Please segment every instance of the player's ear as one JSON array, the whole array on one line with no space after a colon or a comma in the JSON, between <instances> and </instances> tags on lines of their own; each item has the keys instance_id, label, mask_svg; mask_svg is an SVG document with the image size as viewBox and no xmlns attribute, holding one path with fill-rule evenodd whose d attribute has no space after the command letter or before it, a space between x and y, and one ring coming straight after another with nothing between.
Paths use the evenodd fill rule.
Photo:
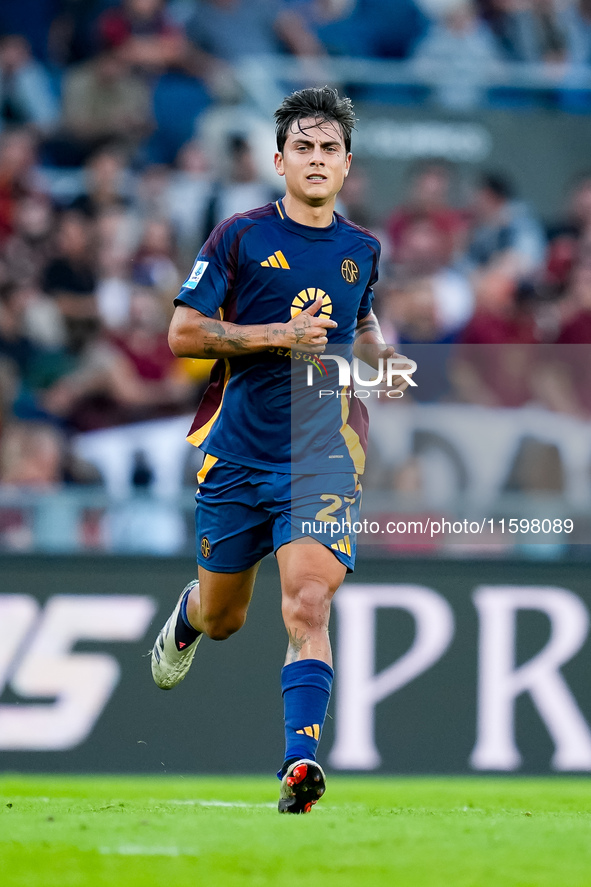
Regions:
<instances>
[{"instance_id":1,"label":"player's ear","mask_svg":"<svg viewBox=\"0 0 591 887\"><path fill-rule=\"evenodd\" d=\"M280 152L276 152L274 156L274 164L276 171L279 176L284 176L285 174L284 166L283 161L283 154Z\"/></svg>"},{"instance_id":2,"label":"player's ear","mask_svg":"<svg viewBox=\"0 0 591 887\"><path fill-rule=\"evenodd\" d=\"M350 151L347 155L345 163L345 177L347 176L349 171L352 159L352 154Z\"/></svg>"}]
</instances>

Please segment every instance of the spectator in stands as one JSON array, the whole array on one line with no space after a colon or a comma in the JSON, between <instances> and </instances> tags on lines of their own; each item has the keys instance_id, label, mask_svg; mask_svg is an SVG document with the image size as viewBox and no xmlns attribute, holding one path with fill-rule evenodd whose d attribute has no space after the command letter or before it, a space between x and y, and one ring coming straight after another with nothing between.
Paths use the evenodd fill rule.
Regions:
<instances>
[{"instance_id":1,"label":"spectator in stands","mask_svg":"<svg viewBox=\"0 0 591 887\"><path fill-rule=\"evenodd\" d=\"M308 28L304 19L298 12L280 0L260 0L255 4L242 0L195 0L193 13L186 26L187 35L194 45L215 59L222 60L231 65L247 56L264 56L286 49L295 55L306 57L323 54L323 47Z\"/></svg>"},{"instance_id":2,"label":"spectator in stands","mask_svg":"<svg viewBox=\"0 0 591 887\"><path fill-rule=\"evenodd\" d=\"M534 313L535 294L528 285L519 286L513 277L502 270L485 270L476 280L477 307L474 316L460 336L461 347L456 349L451 366L451 380L457 396L462 401L489 406L519 407L528 403L533 398L531 382L537 352L529 346L538 344L540 340Z\"/></svg>"},{"instance_id":3,"label":"spectator in stands","mask_svg":"<svg viewBox=\"0 0 591 887\"><path fill-rule=\"evenodd\" d=\"M562 324L557 339L558 344L568 345L583 344L587 345L591 344L591 268L589 264L581 263L573 269L565 297L561 306L563 318Z\"/></svg>"},{"instance_id":4,"label":"spectator in stands","mask_svg":"<svg viewBox=\"0 0 591 887\"><path fill-rule=\"evenodd\" d=\"M20 385L33 375L37 351L34 344L27 335L24 326L24 317L16 285L5 285L0 291L0 357L4 368L10 365L12 377L17 382L12 391L13 401L18 397Z\"/></svg>"},{"instance_id":5,"label":"spectator in stands","mask_svg":"<svg viewBox=\"0 0 591 887\"><path fill-rule=\"evenodd\" d=\"M187 64L188 45L181 28L172 21L165 8L165 0L122 0L120 5L106 10L98 21L98 32L103 48L119 49L120 57L131 67L148 75L158 75L169 69L182 68Z\"/></svg>"},{"instance_id":6,"label":"spectator in stands","mask_svg":"<svg viewBox=\"0 0 591 887\"><path fill-rule=\"evenodd\" d=\"M71 366L63 351L64 331L62 319L54 304L46 296L30 286L9 283L0 290L0 355L4 372L8 367L9 379L13 379L9 389L4 389L5 402L9 394L12 413L25 418L45 417L39 399L39 392L50 385Z\"/></svg>"},{"instance_id":7,"label":"spectator in stands","mask_svg":"<svg viewBox=\"0 0 591 887\"><path fill-rule=\"evenodd\" d=\"M381 300L380 321L385 336L388 342L395 342L399 344L434 343L442 341L442 331L437 315L437 307L433 287L429 278L425 277L398 283L393 282L386 286Z\"/></svg>"},{"instance_id":8,"label":"spectator in stands","mask_svg":"<svg viewBox=\"0 0 591 887\"><path fill-rule=\"evenodd\" d=\"M434 94L440 105L451 110L466 110L477 106L484 100L487 79L499 66L501 56L491 32L483 21L479 19L472 0L445 0L441 17L431 27L424 38L419 42L413 54L417 70L432 78L435 84Z\"/></svg>"},{"instance_id":9,"label":"spectator in stands","mask_svg":"<svg viewBox=\"0 0 591 887\"><path fill-rule=\"evenodd\" d=\"M209 204L205 217L205 227L202 238L203 241L219 222L235 213L244 212L250 207L263 205L277 198L279 194L262 179L257 168L250 144L244 135L237 133L229 136L225 164L226 168L221 171L221 176L213 186Z\"/></svg>"},{"instance_id":10,"label":"spectator in stands","mask_svg":"<svg viewBox=\"0 0 591 887\"><path fill-rule=\"evenodd\" d=\"M573 68L582 72L591 62L591 0L574 0L561 9L561 19L566 34L567 60Z\"/></svg>"},{"instance_id":11,"label":"spectator in stands","mask_svg":"<svg viewBox=\"0 0 591 887\"><path fill-rule=\"evenodd\" d=\"M9 278L14 282L23 285L40 285L46 266L52 258L54 249L53 232L54 214L48 196L41 194L30 194L22 197L15 203L13 222L14 229L4 245L3 252Z\"/></svg>"},{"instance_id":12,"label":"spectator in stands","mask_svg":"<svg viewBox=\"0 0 591 887\"><path fill-rule=\"evenodd\" d=\"M23 128L4 131L0 136L0 244L13 232L17 202L25 195L42 191L44 184L37 166L37 143L31 132Z\"/></svg>"},{"instance_id":13,"label":"spectator in stands","mask_svg":"<svg viewBox=\"0 0 591 887\"><path fill-rule=\"evenodd\" d=\"M80 212L71 210L63 212L58 228L56 242L56 255L46 268L42 288L55 300L66 324L69 349L77 353L97 331L98 319L95 291L97 281L96 276L92 222Z\"/></svg>"},{"instance_id":14,"label":"spectator in stands","mask_svg":"<svg viewBox=\"0 0 591 887\"><path fill-rule=\"evenodd\" d=\"M404 203L391 214L387 221L387 230L392 250L396 251L399 247L404 230L418 218L428 218L438 229L447 234L448 240L448 249L447 262L452 261L456 253L463 248L467 227L467 219L466 214L450 205L450 194L452 183L452 168L443 160L429 160L415 165L410 174L407 198Z\"/></svg>"},{"instance_id":15,"label":"spectator in stands","mask_svg":"<svg viewBox=\"0 0 591 887\"><path fill-rule=\"evenodd\" d=\"M43 66L32 57L30 46L26 39L18 34L0 36L0 127L28 125L32 126L41 134L48 135L57 123L59 115L59 105L52 89L49 77Z\"/></svg>"},{"instance_id":16,"label":"spectator in stands","mask_svg":"<svg viewBox=\"0 0 591 887\"><path fill-rule=\"evenodd\" d=\"M176 415L187 410L193 396L193 386L170 351L167 338L168 316L157 293L145 287L136 287L131 297L129 324L107 337L97 338L88 343L75 370L61 378L46 394L44 402L48 411L66 421L71 428L83 431L165 416Z\"/></svg>"},{"instance_id":17,"label":"spectator in stands","mask_svg":"<svg viewBox=\"0 0 591 887\"><path fill-rule=\"evenodd\" d=\"M485 174L480 178L475 190L473 204L473 225L470 233L467 257L474 266L481 268L494 262L506 264L516 276L523 277L531 274L540 268L544 258L545 240L541 226L526 204L515 200L512 186L503 175Z\"/></svg>"},{"instance_id":18,"label":"spectator in stands","mask_svg":"<svg viewBox=\"0 0 591 887\"><path fill-rule=\"evenodd\" d=\"M489 0L485 2L479 4L484 17L495 36L507 60L515 62L540 63L555 64L564 61L566 54L566 39L564 22L561 15L563 6L554 0Z\"/></svg>"},{"instance_id":19,"label":"spectator in stands","mask_svg":"<svg viewBox=\"0 0 591 887\"><path fill-rule=\"evenodd\" d=\"M205 216L211 201L212 187L210 164L204 151L199 143L194 140L187 143L180 149L175 162L175 166L163 190L162 214L166 215L170 220L175 232L183 265L188 265L200 249L205 228Z\"/></svg>"},{"instance_id":20,"label":"spectator in stands","mask_svg":"<svg viewBox=\"0 0 591 887\"><path fill-rule=\"evenodd\" d=\"M71 550L77 548L84 537L90 535L86 524L93 520L93 514L80 511L76 504L58 497L46 495L60 490L65 483L100 484L100 475L93 467L73 456L63 433L52 424L38 421L13 421L4 429L0 439L0 487L9 503L0 512L0 549L12 551L24 551L36 548L52 550ZM24 498L18 495L21 491L43 495Z\"/></svg>"},{"instance_id":21,"label":"spectator in stands","mask_svg":"<svg viewBox=\"0 0 591 887\"><path fill-rule=\"evenodd\" d=\"M169 306L175 296L182 281L177 268L176 246L171 224L167 219L147 219L133 262L133 277L141 285L155 288L169 297Z\"/></svg>"},{"instance_id":22,"label":"spectator in stands","mask_svg":"<svg viewBox=\"0 0 591 887\"><path fill-rule=\"evenodd\" d=\"M100 213L96 220L97 244L97 273L98 277L96 291L97 309L102 327L106 330L116 330L126 326L129 320L130 303L132 290L131 270L132 262L132 251L135 245L135 221L131 215L120 208L111 208Z\"/></svg>"},{"instance_id":23,"label":"spectator in stands","mask_svg":"<svg viewBox=\"0 0 591 887\"><path fill-rule=\"evenodd\" d=\"M581 239L587 230L591 230L591 175L586 172L576 177L569 191L566 210L563 216L549 225L547 230L548 242L545 265L545 280L557 297L561 296L565 290L578 257L579 250L586 252L587 244L580 245Z\"/></svg>"},{"instance_id":24,"label":"spectator in stands","mask_svg":"<svg viewBox=\"0 0 591 887\"><path fill-rule=\"evenodd\" d=\"M0 439L0 488L5 494L17 492L19 488L37 492L47 492L57 489L61 479L61 462L63 450L63 443L60 433L49 424L14 421L4 429ZM34 531L35 520L33 511L29 505L15 499L8 508L0 510L0 549L11 551L25 551L33 548L35 540Z\"/></svg>"},{"instance_id":25,"label":"spectator in stands","mask_svg":"<svg viewBox=\"0 0 591 887\"><path fill-rule=\"evenodd\" d=\"M387 245L385 236L381 228L381 221L376 212L372 194L371 179L367 170L357 162L350 169L342 189L337 198L337 211L358 225L371 229L382 243L382 260L387 259Z\"/></svg>"},{"instance_id":26,"label":"spectator in stands","mask_svg":"<svg viewBox=\"0 0 591 887\"><path fill-rule=\"evenodd\" d=\"M537 344L542 340L536 323L535 312L537 297L536 289L527 283L520 284L507 268L501 267L485 270L475 278L476 311L461 334L460 342L464 344Z\"/></svg>"},{"instance_id":27,"label":"spectator in stands","mask_svg":"<svg viewBox=\"0 0 591 887\"><path fill-rule=\"evenodd\" d=\"M64 452L64 441L58 430L49 424L21 422L10 425L2 435L0 450L0 484L33 488L49 488L57 486L62 481L62 460Z\"/></svg>"},{"instance_id":28,"label":"spectator in stands","mask_svg":"<svg viewBox=\"0 0 591 887\"><path fill-rule=\"evenodd\" d=\"M62 124L63 135L59 148L59 158L79 163L98 146L109 140L116 140L133 153L149 134L153 126L150 89L142 78L132 70L123 53L117 48L103 50L100 54L79 66L70 69L65 73L63 89Z\"/></svg>"},{"instance_id":29,"label":"spectator in stands","mask_svg":"<svg viewBox=\"0 0 591 887\"><path fill-rule=\"evenodd\" d=\"M445 223L441 224L434 217L418 215L407 221L404 227L400 229L399 240L392 254L397 282L402 285L403 292L408 295L408 286L411 285L410 294L414 292L418 280L423 306L432 300L432 332L426 341L450 341L468 321L473 312L473 298L471 286L466 276L456 269L452 263L453 243L449 228Z\"/></svg>"},{"instance_id":30,"label":"spectator in stands","mask_svg":"<svg viewBox=\"0 0 591 887\"><path fill-rule=\"evenodd\" d=\"M99 149L89 157L85 165L85 190L74 199L68 208L82 213L90 218L94 218L100 213L106 210L129 207L131 200L131 184L129 172L127 168L125 151L119 146L112 144Z\"/></svg>"},{"instance_id":31,"label":"spectator in stands","mask_svg":"<svg viewBox=\"0 0 591 887\"><path fill-rule=\"evenodd\" d=\"M296 0L290 5L301 14L324 48L330 55L350 57L385 58L405 59L409 56L417 42L427 31L429 20L414 0L363 0Z\"/></svg>"},{"instance_id":32,"label":"spectator in stands","mask_svg":"<svg viewBox=\"0 0 591 887\"><path fill-rule=\"evenodd\" d=\"M25 38L32 51L34 57L43 63L47 63L49 55L49 36L58 5L55 0L4 0L0 4L0 34L21 35ZM79 0L72 1L79 5ZM67 2L67 0L60 0L60 2Z\"/></svg>"}]
</instances>

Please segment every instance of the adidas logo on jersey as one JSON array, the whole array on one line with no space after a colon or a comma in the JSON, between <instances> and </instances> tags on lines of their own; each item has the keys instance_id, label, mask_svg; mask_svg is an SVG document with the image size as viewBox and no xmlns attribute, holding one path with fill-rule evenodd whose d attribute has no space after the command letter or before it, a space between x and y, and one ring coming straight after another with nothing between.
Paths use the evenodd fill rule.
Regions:
<instances>
[{"instance_id":1,"label":"adidas logo on jersey","mask_svg":"<svg viewBox=\"0 0 591 887\"><path fill-rule=\"evenodd\" d=\"M291 268L290 267L284 255L281 250L279 250L260 263L262 267L269 267L287 270Z\"/></svg>"}]
</instances>

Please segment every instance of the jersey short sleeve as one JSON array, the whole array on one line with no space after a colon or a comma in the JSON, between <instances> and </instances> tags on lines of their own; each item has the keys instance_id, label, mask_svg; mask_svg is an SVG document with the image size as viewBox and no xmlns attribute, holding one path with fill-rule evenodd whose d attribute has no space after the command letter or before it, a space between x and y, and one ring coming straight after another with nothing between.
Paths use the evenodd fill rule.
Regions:
<instances>
[{"instance_id":1,"label":"jersey short sleeve","mask_svg":"<svg viewBox=\"0 0 591 887\"><path fill-rule=\"evenodd\" d=\"M373 288L378 280L379 273L378 272L381 248L378 240L372 237L373 242L370 248L373 254L373 265L371 275L364 293L361 299L357 315L357 322L361 321L370 313L374 299L374 293Z\"/></svg>"},{"instance_id":2,"label":"jersey short sleeve","mask_svg":"<svg viewBox=\"0 0 591 887\"><path fill-rule=\"evenodd\" d=\"M225 221L215 228L201 250L188 277L183 284L174 304L185 304L195 309L206 316L213 316L224 303L229 287L235 276L238 232L235 225Z\"/></svg>"}]
</instances>

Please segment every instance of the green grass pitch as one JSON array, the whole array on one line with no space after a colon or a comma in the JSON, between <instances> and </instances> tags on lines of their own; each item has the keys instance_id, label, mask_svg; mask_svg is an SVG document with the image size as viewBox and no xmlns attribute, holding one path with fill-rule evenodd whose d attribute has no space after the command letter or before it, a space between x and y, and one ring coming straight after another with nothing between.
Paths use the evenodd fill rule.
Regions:
<instances>
[{"instance_id":1,"label":"green grass pitch","mask_svg":"<svg viewBox=\"0 0 591 887\"><path fill-rule=\"evenodd\" d=\"M422 778L331 777L326 796L308 816L281 816L276 812L277 784L272 778L198 777L44 777L0 775L0 884L5 887L162 887L177 885L222 887L313 884L328 887L589 887L591 883L591 784L588 779Z\"/></svg>"}]
</instances>

